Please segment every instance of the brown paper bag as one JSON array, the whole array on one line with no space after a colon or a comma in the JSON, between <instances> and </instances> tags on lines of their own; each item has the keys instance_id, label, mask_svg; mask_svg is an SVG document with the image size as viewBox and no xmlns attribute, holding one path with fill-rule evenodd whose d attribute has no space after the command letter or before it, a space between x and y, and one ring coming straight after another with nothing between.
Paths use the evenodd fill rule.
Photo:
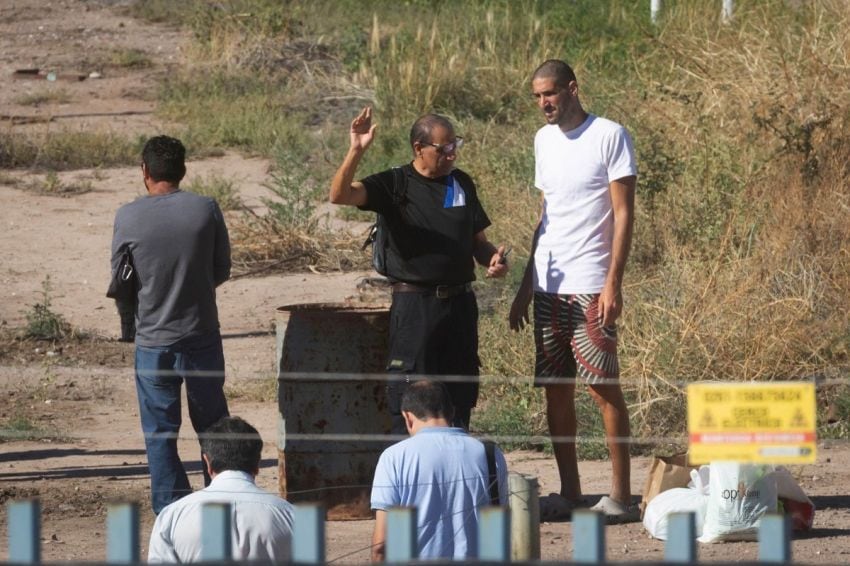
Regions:
<instances>
[{"instance_id":1,"label":"brown paper bag","mask_svg":"<svg viewBox=\"0 0 850 566\"><path fill-rule=\"evenodd\" d=\"M642 500L640 504L640 513L642 519L646 508L649 501L660 493L672 488L687 487L690 480L690 470L698 468L694 466L689 466L687 454L679 454L674 456L664 457L654 457L651 463L650 469L642 495Z\"/></svg>"}]
</instances>

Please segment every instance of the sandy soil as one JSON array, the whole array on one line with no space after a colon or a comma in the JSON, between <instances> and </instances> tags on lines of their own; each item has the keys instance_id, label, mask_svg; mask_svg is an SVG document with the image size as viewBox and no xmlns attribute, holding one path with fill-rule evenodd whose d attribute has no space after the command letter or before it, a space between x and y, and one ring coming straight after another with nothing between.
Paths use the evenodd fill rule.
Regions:
<instances>
[{"instance_id":1,"label":"sandy soil","mask_svg":"<svg viewBox=\"0 0 850 566\"><path fill-rule=\"evenodd\" d=\"M0 324L4 329L22 326L27 308L41 299L42 282L50 275L54 310L101 341L61 351L31 342L0 359L0 420L23 416L48 433L45 439L0 441L0 501L37 495L43 503L43 556L45 560L84 560L105 556L105 505L118 498L138 501L142 507L142 544L145 549L152 520L146 464L131 371L133 347L110 341L118 335L113 305L104 297L113 214L120 205L140 195L143 189L137 167L62 172L60 181L86 180L94 190L68 198L39 195L18 187L44 175L29 171L6 172L0 187ZM7 118L2 125L13 130L64 127L150 135L159 129L153 111L152 80L179 62L186 37L176 30L134 21L122 14L120 2L69 0L10 0L0 3L0 115L55 119L48 124L10 124ZM267 400L274 375L274 309L282 304L358 300L356 284L366 273L299 273L236 280L221 286L219 300L232 412L249 417L267 440L259 483L272 490L277 489L276 404ZM818 464L793 470L818 507L814 532L794 542L794 555L803 562L841 563L850 561L850 497L846 492L850 454L846 443L820 447ZM188 179L215 171L234 178L248 204L258 204L269 165L265 160L229 155L190 163ZM650 539L640 523L608 527L608 558L618 561L655 561L663 559L663 543ZM345 562L367 561L371 521L347 521L328 523L328 558ZM558 488L552 458L531 451L508 454L510 469L538 477L543 495ZM543 559L567 559L573 550L570 522L544 524L541 529ZM62 71L101 72L103 78L75 82L13 81L13 70L30 67ZM700 556L707 560L748 561L757 558L756 543L734 543L700 547ZM156 65L142 70L114 69L96 64L113 52L132 48L147 52ZM590 461L580 465L587 495L607 493L610 464ZM18 103L22 97L62 88L70 101L35 107ZM633 459L633 492L640 493L648 464L646 457ZM188 461L198 448L190 429L179 442ZM192 461L192 484L201 487L200 468ZM0 536L0 556L5 556L7 539ZM1 513L0 529L6 530L6 515Z\"/></svg>"}]
</instances>

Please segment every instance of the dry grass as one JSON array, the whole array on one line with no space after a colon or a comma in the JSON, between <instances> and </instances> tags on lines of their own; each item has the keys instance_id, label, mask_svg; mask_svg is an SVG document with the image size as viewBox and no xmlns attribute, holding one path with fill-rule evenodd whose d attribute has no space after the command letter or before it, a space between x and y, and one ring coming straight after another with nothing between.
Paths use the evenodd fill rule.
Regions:
<instances>
[{"instance_id":1,"label":"dry grass","mask_svg":"<svg viewBox=\"0 0 850 566\"><path fill-rule=\"evenodd\" d=\"M649 27L643 5L624 1L563 3L551 9L544 3L465 3L425 10L416 3L373 5L367 18L360 4L296 3L285 14L270 0L241 0L229 7L209 4L194 12L196 72L166 90L168 116L190 123L189 135L200 142L274 154L283 146L297 156L295 170L309 172L311 184L290 183L284 193L282 222L246 216L234 224L235 259L244 272L275 268L343 269L368 265L356 239L335 238L318 224L298 225L285 218L313 218L297 212L297 203L316 204L323 190L300 197L296 187L323 187L344 151L344 132L356 106L374 104L380 136L360 167L367 174L408 159L404 138L411 121L425 110L448 113L467 142L459 164L473 175L493 224L488 237L513 244L515 266L524 264L540 197L533 187L532 137L542 121L527 94L529 72L549 56L569 59L579 75L582 101L588 110L624 123L634 136L640 169L636 233L626 281L626 309L621 324L623 377L633 409L634 431L647 436L678 435L684 428L684 385L701 379L760 380L799 378L848 365L850 333L844 302L850 291L848 220L846 127L850 124L849 23L845 0L795 4L779 1L740 3L731 25L720 25L718 6L710 2L670 3L658 28ZM530 333L510 334L504 319L519 273L481 318L483 373L501 376L526 376L532 372ZM523 410L506 418L540 430L540 399L528 391L527 377L515 377L513 383L485 388L484 405L501 406L506 399ZM334 10L362 24L333 27Z\"/></svg>"},{"instance_id":2,"label":"dry grass","mask_svg":"<svg viewBox=\"0 0 850 566\"><path fill-rule=\"evenodd\" d=\"M257 217L247 213L231 224L231 238L233 242L233 259L236 278L251 275L308 270L320 272L360 269L369 269L369 257L359 249L364 238L335 234L322 230L307 232L301 229L283 226L268 216Z\"/></svg>"},{"instance_id":3,"label":"dry grass","mask_svg":"<svg viewBox=\"0 0 850 566\"><path fill-rule=\"evenodd\" d=\"M649 58L670 54L667 66L638 61L645 90L653 95L632 106L640 131L665 129L666 148L681 166L670 184L642 202L643 226L636 244L645 264L630 270L623 324L625 376L637 395L634 418L642 434L683 431L684 384L702 380L766 380L806 378L831 367L847 367L850 318L841 306L850 290L847 223L850 218L850 201L845 190L848 174L844 133L850 114L850 85L842 78L847 76L850 22L835 2L813 4L811 14L781 14L757 7L740 17L738 26L709 28L680 13L657 37L657 49ZM656 250L640 249L651 241Z\"/></svg>"}]
</instances>

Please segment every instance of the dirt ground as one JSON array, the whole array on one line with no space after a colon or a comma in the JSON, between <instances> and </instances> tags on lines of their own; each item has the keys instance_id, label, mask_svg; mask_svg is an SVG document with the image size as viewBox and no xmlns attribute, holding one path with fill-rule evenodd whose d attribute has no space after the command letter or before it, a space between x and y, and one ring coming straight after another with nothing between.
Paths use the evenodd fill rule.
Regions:
<instances>
[{"instance_id":1,"label":"dirt ground","mask_svg":"<svg viewBox=\"0 0 850 566\"><path fill-rule=\"evenodd\" d=\"M133 346L117 343L118 323L112 303L103 296L109 279L108 258L114 210L143 193L138 167L60 172L60 181L86 180L94 190L68 198L40 195L21 187L44 176L42 171L10 171L0 180L0 331L8 333L24 324L26 310L41 299L43 281L49 274L52 287L52 308L94 338L61 348L29 341L0 352L0 421L22 420L34 426L44 438L29 440L24 429L21 438L0 439L0 501L38 496L43 507L43 558L50 561L99 559L105 555L105 511L110 501L128 499L141 503L143 557L152 521L144 446L139 424L132 373ZM0 113L3 127L14 131L47 128L112 131L128 135L156 133L161 126L153 115L155 79L171 65L178 65L187 37L181 32L132 20L121 11L122 2L71 0L6 0L0 3ZM273 491L277 486L277 404L268 400L274 377L275 338L273 332L274 308L285 304L358 300L357 283L366 273L299 273L240 279L223 284L218 297L226 358L231 412L246 417L259 428L266 442L259 484ZM817 465L796 467L793 471L818 506L813 533L794 541L794 555L800 562L843 563L850 561L850 496L846 493L850 455L847 443L820 446ZM216 172L235 180L248 205L257 205L270 164L228 153L222 157L190 162L188 177ZM607 554L611 561L657 561L663 559L663 542L651 540L640 523L608 526ZM367 561L371 520L328 523L328 559L351 563ZM559 488L552 458L532 451L508 453L510 469L538 477L543 495ZM567 559L573 550L570 522L542 525L542 556L546 560ZM700 558L714 561L749 561L757 558L757 543L731 543L699 547ZM608 491L609 463L590 461L579 464L586 494L596 497ZM114 68L97 63L127 48L142 50L156 63L148 69ZM102 76L81 81L13 80L13 72L23 67ZM196 440L185 428L179 445L190 464L192 485L201 487ZM26 97L62 89L64 101L34 106L20 103ZM639 495L649 462L647 458L634 458L632 490ZM0 557L6 556L7 538L0 536ZM27 118L50 118L51 122L26 124ZM0 529L6 530L5 510L0 516Z\"/></svg>"}]
</instances>

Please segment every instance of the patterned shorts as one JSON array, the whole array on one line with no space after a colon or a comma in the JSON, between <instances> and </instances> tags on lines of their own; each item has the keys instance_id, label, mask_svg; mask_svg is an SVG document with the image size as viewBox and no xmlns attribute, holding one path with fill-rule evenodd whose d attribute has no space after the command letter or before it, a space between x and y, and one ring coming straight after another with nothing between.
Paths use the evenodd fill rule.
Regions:
<instances>
[{"instance_id":1,"label":"patterned shorts","mask_svg":"<svg viewBox=\"0 0 850 566\"><path fill-rule=\"evenodd\" d=\"M534 292L534 332L536 349L535 386L542 386L557 383L563 378L578 378L591 385L617 379L619 375L616 326L602 327L598 312L598 294L563 295Z\"/></svg>"}]
</instances>

